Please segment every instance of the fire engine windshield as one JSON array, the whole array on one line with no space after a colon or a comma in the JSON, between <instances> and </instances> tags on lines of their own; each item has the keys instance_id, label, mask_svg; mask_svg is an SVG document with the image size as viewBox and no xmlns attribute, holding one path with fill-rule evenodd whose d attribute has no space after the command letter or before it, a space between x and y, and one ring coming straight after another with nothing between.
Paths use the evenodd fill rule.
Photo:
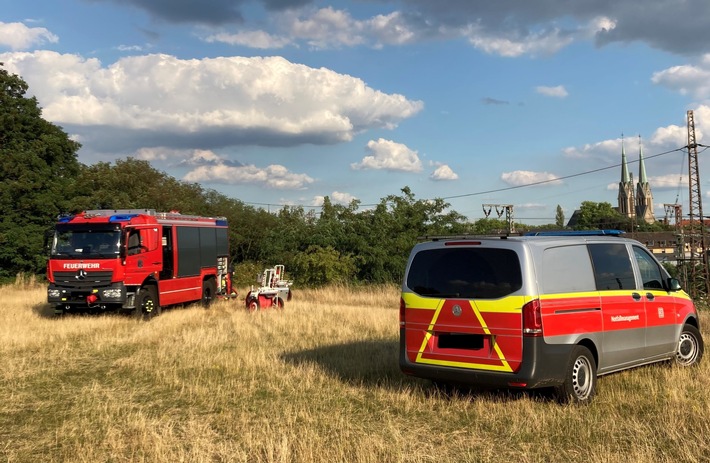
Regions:
<instances>
[{"instance_id":1,"label":"fire engine windshield","mask_svg":"<svg viewBox=\"0 0 710 463\"><path fill-rule=\"evenodd\" d=\"M114 226L104 227L97 227L95 224L90 227L73 225L59 225L56 229L52 245L51 252L52 257L73 258L110 258L117 257L120 253L120 230Z\"/></svg>"}]
</instances>

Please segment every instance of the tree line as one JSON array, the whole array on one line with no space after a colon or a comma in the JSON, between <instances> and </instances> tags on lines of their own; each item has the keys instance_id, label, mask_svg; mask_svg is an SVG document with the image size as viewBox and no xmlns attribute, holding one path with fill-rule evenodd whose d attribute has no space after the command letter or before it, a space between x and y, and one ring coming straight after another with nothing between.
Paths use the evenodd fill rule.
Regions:
<instances>
[{"instance_id":1,"label":"tree line","mask_svg":"<svg viewBox=\"0 0 710 463\"><path fill-rule=\"evenodd\" d=\"M285 206L274 213L247 204L195 183L186 183L154 168L146 161L130 158L113 163L81 164L76 156L81 145L69 138L62 128L44 120L36 98L26 96L28 86L19 76L9 74L0 65L0 281L8 281L20 273L44 275L47 255L44 245L45 232L52 227L58 215L89 209L153 209L157 211L177 210L184 214L226 217L228 221L231 258L235 265L238 280L251 282L255 274L265 266L284 264L290 277L304 285L350 282L392 283L401 280L410 249L420 237L429 235L506 233L509 225L501 220L488 218L470 222L441 199L417 199L409 187L403 187L398 194L384 197L373 208L361 209L357 199L347 205L334 204L326 197L319 213L299 207ZM583 203L576 228L595 228L612 223L621 227L629 225L608 203ZM563 228L564 217L559 206L554 224L538 227L516 224L516 231Z\"/></svg>"}]
</instances>

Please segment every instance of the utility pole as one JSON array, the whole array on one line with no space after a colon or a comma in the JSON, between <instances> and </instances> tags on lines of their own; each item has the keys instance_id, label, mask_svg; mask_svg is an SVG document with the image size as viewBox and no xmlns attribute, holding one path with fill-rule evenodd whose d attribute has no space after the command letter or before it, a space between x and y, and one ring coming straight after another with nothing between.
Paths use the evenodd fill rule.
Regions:
<instances>
[{"instance_id":1,"label":"utility pole","mask_svg":"<svg viewBox=\"0 0 710 463\"><path fill-rule=\"evenodd\" d=\"M482 207L486 218L488 218L490 214L492 209L495 208L497 216L500 219L504 212L506 216L506 220L508 227L508 233L510 234L515 233L515 226L513 216L513 205L507 204L483 204Z\"/></svg>"},{"instance_id":2,"label":"utility pole","mask_svg":"<svg viewBox=\"0 0 710 463\"><path fill-rule=\"evenodd\" d=\"M687 115L688 136L689 184L689 209L688 242L690 246L689 269L688 279L686 285L692 297L707 297L710 293L710 280L708 270L706 236L700 186L697 145L696 141L693 110L688 110Z\"/></svg>"},{"instance_id":3,"label":"utility pole","mask_svg":"<svg viewBox=\"0 0 710 463\"><path fill-rule=\"evenodd\" d=\"M676 243L674 256L677 266L680 271L679 279L684 282L686 288L688 287L687 282L687 266L677 264L684 262L685 243L682 224L682 205L677 203L673 204L664 204L665 216L664 221L666 226L670 224L670 215L672 214L674 218L674 223Z\"/></svg>"}]
</instances>

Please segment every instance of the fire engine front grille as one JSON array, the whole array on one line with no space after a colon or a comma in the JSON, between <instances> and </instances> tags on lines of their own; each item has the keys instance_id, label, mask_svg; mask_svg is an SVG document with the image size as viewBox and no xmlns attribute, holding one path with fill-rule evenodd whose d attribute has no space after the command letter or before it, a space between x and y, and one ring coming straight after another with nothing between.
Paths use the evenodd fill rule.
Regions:
<instances>
[{"instance_id":1,"label":"fire engine front grille","mask_svg":"<svg viewBox=\"0 0 710 463\"><path fill-rule=\"evenodd\" d=\"M88 289L101 286L106 286L110 285L112 278L112 271L86 271L80 275L79 271L63 272L54 272L55 284L58 287L65 287L79 289L87 288Z\"/></svg>"}]
</instances>

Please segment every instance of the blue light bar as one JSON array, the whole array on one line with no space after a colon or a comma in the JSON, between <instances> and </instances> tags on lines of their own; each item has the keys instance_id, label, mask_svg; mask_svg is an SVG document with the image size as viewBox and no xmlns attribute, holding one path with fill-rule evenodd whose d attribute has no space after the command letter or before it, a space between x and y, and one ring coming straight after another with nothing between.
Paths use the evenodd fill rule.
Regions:
<instances>
[{"instance_id":1,"label":"blue light bar","mask_svg":"<svg viewBox=\"0 0 710 463\"><path fill-rule=\"evenodd\" d=\"M109 222L113 223L114 222L125 222L129 221L133 218L138 216L140 214L116 214L118 215L114 215L109 218Z\"/></svg>"},{"instance_id":2,"label":"blue light bar","mask_svg":"<svg viewBox=\"0 0 710 463\"><path fill-rule=\"evenodd\" d=\"M571 230L549 231L544 231L528 232L523 236L619 236L625 233L625 231L613 229L607 229L603 230Z\"/></svg>"}]
</instances>

